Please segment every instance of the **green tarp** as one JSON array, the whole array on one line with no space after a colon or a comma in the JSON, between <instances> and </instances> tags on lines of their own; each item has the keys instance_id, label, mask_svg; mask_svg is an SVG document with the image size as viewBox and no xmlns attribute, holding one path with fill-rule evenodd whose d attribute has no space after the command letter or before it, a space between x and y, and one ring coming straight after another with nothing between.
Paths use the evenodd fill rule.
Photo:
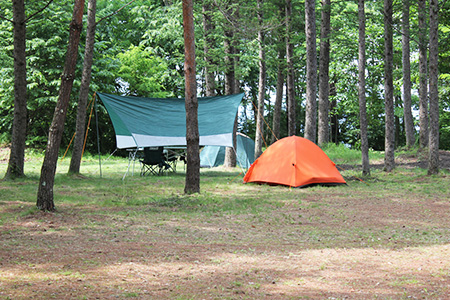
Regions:
<instances>
[{"instance_id":1,"label":"green tarp","mask_svg":"<svg viewBox=\"0 0 450 300\"><path fill-rule=\"evenodd\" d=\"M254 153L255 145L254 141L247 136L241 133L237 133L236 138L236 159L237 165L243 168L248 169L254 161ZM216 167L224 164L225 154L225 147L221 146L205 146L202 150L200 154L200 167Z\"/></svg>"},{"instance_id":2,"label":"green tarp","mask_svg":"<svg viewBox=\"0 0 450 300\"><path fill-rule=\"evenodd\" d=\"M185 100L181 98L153 98L122 96L100 93L96 93L105 106L112 121L116 135L117 148L123 149L125 148L163 146L186 146L186 121ZM198 97L198 119L200 139L200 145L232 146L232 134L237 110L244 93L226 96L204 97Z\"/></svg>"}]
</instances>

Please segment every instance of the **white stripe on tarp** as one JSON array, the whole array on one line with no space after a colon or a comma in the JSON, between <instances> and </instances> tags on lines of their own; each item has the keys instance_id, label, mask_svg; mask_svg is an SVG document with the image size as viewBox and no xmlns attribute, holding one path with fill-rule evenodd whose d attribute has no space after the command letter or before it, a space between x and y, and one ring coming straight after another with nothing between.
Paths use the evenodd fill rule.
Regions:
<instances>
[{"instance_id":1,"label":"white stripe on tarp","mask_svg":"<svg viewBox=\"0 0 450 300\"><path fill-rule=\"evenodd\" d=\"M122 149L130 148L134 148L136 147L136 143L133 137L132 136L124 135L116 135L116 138L117 148Z\"/></svg>"},{"instance_id":2,"label":"white stripe on tarp","mask_svg":"<svg viewBox=\"0 0 450 300\"><path fill-rule=\"evenodd\" d=\"M133 134L134 139L139 147L169 146L186 146L186 137L172 137L154 136L138 134ZM208 145L214 145L221 146L232 147L232 133L227 133L224 134L200 136L199 144L203 146Z\"/></svg>"}]
</instances>

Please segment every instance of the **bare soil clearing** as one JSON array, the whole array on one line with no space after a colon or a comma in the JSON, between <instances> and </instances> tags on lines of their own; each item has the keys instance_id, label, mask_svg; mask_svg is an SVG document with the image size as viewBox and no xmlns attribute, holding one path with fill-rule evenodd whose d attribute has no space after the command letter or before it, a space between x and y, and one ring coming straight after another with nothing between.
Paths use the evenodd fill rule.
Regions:
<instances>
[{"instance_id":1,"label":"bare soil clearing","mask_svg":"<svg viewBox=\"0 0 450 300\"><path fill-rule=\"evenodd\" d=\"M293 189L234 183L210 193L228 195L230 203L244 197L262 199L273 196L274 201L261 210L246 210L239 212L190 210L187 214L180 205L165 206L152 203L139 206L103 207L96 205L79 206L68 203L59 203L57 213L34 212L27 214L20 214L33 207L33 203L10 199L0 199L0 215L17 215L16 219L0 224L0 299L450 299L450 197L447 190L433 190L433 180L441 180L450 184L450 177L444 173L438 176L419 176L405 169L406 187L401 189L392 183L392 175L387 174L369 183L371 188L358 181L350 181L348 186L328 188ZM422 163L410 158L401 158L410 167L420 167Z\"/></svg>"}]
</instances>

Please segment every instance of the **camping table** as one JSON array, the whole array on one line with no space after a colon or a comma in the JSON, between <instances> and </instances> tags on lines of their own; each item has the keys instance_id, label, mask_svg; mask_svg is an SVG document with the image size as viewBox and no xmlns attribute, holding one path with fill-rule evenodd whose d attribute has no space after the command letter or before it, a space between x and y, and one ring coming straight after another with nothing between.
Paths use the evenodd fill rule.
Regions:
<instances>
[{"instance_id":1,"label":"camping table","mask_svg":"<svg viewBox=\"0 0 450 300\"><path fill-rule=\"evenodd\" d=\"M134 172L135 162L138 151L142 151L144 149L142 148L129 148L125 150L128 152L128 166L126 174L124 175L124 179L128 173L131 163L133 163L132 172L132 176L134 176Z\"/></svg>"},{"instance_id":2,"label":"camping table","mask_svg":"<svg viewBox=\"0 0 450 300\"><path fill-rule=\"evenodd\" d=\"M166 156L166 161L171 165L175 173L176 169L177 161L180 160L186 162L185 158L186 156L186 147L178 146L170 146L164 148L164 152Z\"/></svg>"}]
</instances>

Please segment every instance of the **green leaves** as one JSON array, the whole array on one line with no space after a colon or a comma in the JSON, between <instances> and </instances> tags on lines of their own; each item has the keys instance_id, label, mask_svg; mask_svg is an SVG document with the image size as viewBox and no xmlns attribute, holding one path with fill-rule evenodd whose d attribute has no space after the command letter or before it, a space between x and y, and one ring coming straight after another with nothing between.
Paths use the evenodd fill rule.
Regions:
<instances>
[{"instance_id":1,"label":"green leaves","mask_svg":"<svg viewBox=\"0 0 450 300\"><path fill-rule=\"evenodd\" d=\"M127 90L126 94L135 96L156 97L166 97L169 93L164 91L163 83L168 76L167 65L160 57L153 55L152 51L146 49L142 46L131 46L129 50L123 53L119 53L117 57L120 62L120 67L118 71L121 81L118 82L124 86L124 90Z\"/></svg>"}]
</instances>

